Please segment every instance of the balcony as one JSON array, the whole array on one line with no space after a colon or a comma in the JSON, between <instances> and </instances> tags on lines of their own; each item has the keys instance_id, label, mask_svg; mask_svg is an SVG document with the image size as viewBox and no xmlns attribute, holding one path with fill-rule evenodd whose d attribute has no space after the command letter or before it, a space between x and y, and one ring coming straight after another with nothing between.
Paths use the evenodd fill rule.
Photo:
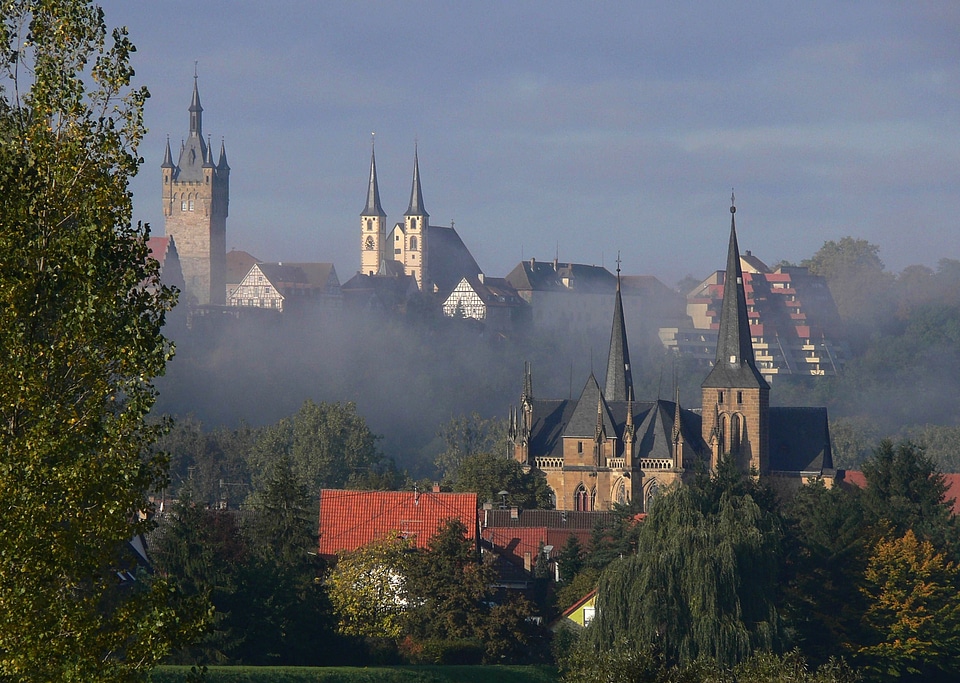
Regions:
<instances>
[{"instance_id":1,"label":"balcony","mask_svg":"<svg viewBox=\"0 0 960 683\"><path fill-rule=\"evenodd\" d=\"M616 458L606 458L606 464L607 468L612 469L624 469L626 465L624 457L620 457Z\"/></svg>"},{"instance_id":2,"label":"balcony","mask_svg":"<svg viewBox=\"0 0 960 683\"><path fill-rule=\"evenodd\" d=\"M534 464L536 468L541 470L554 469L562 469L564 461L562 457L536 457L534 460Z\"/></svg>"},{"instance_id":3,"label":"balcony","mask_svg":"<svg viewBox=\"0 0 960 683\"><path fill-rule=\"evenodd\" d=\"M644 470L668 470L673 469L673 459L644 458L640 460L640 467Z\"/></svg>"}]
</instances>

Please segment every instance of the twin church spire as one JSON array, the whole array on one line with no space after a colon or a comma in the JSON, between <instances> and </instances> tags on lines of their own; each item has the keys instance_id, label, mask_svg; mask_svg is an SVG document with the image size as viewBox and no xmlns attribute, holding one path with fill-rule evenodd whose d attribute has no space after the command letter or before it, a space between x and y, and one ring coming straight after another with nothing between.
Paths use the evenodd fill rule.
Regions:
<instances>
[{"instance_id":1,"label":"twin church spire","mask_svg":"<svg viewBox=\"0 0 960 683\"><path fill-rule=\"evenodd\" d=\"M403 273L415 278L419 288L423 291L429 286L428 260L429 250L429 214L425 211L419 169L418 149L415 147L413 176L410 201L403 220L387 235L386 214L381 205L376 165L375 148L372 141L370 168L366 203L361 215L361 274L372 276L385 271L395 275L397 269L387 263L400 264Z\"/></svg>"}]
</instances>

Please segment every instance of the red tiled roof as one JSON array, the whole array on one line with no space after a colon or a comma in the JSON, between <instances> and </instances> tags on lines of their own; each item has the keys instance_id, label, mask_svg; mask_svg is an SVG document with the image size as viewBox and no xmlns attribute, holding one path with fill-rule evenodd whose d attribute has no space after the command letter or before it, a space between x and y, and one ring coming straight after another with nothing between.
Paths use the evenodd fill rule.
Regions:
<instances>
[{"instance_id":1,"label":"red tiled roof","mask_svg":"<svg viewBox=\"0 0 960 683\"><path fill-rule=\"evenodd\" d=\"M151 237L147 239L149 255L159 263L161 269L163 268L168 249L170 238L168 237Z\"/></svg>"},{"instance_id":2,"label":"red tiled roof","mask_svg":"<svg viewBox=\"0 0 960 683\"><path fill-rule=\"evenodd\" d=\"M561 614L561 618L568 617L581 607L593 597L596 595L598 589L594 588Z\"/></svg>"},{"instance_id":3,"label":"red tiled roof","mask_svg":"<svg viewBox=\"0 0 960 683\"><path fill-rule=\"evenodd\" d=\"M407 491L364 491L323 489L320 494L319 538L318 551L320 555L329 557L341 552L354 550L375 540L395 535L414 539L416 547L424 548L448 518L459 518L466 527L468 538L475 539L478 525L477 493L418 493Z\"/></svg>"},{"instance_id":4,"label":"red tiled roof","mask_svg":"<svg viewBox=\"0 0 960 683\"><path fill-rule=\"evenodd\" d=\"M960 473L944 473L943 476L946 484L945 499L952 502L952 510L954 514L960 514ZM867 484L866 479L862 471L842 470L842 476L841 483L856 486L860 488L865 488Z\"/></svg>"}]
</instances>

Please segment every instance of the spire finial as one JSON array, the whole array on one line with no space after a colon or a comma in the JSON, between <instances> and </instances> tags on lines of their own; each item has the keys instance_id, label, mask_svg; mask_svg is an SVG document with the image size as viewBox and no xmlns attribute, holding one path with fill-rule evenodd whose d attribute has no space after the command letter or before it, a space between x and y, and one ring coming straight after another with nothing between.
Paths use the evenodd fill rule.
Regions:
<instances>
[{"instance_id":1,"label":"spire finial","mask_svg":"<svg viewBox=\"0 0 960 683\"><path fill-rule=\"evenodd\" d=\"M372 150L375 146L375 137L376 133L375 132L371 132L371 144Z\"/></svg>"},{"instance_id":2,"label":"spire finial","mask_svg":"<svg viewBox=\"0 0 960 683\"><path fill-rule=\"evenodd\" d=\"M618 278L618 282L619 281L620 269L621 259L620 252L618 249L617 255L618 253L616 260L616 270Z\"/></svg>"},{"instance_id":3,"label":"spire finial","mask_svg":"<svg viewBox=\"0 0 960 683\"><path fill-rule=\"evenodd\" d=\"M731 205L730 210L731 214L735 213L736 212L735 201L735 195L733 189L731 191Z\"/></svg>"},{"instance_id":4,"label":"spire finial","mask_svg":"<svg viewBox=\"0 0 960 683\"><path fill-rule=\"evenodd\" d=\"M198 77L198 60L195 60L195 70L194 77L196 81Z\"/></svg>"}]
</instances>

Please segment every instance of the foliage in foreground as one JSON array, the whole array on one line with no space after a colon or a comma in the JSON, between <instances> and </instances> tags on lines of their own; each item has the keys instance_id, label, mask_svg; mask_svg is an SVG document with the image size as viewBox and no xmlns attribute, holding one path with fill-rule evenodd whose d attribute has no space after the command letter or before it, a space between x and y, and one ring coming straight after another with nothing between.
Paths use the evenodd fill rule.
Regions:
<instances>
[{"instance_id":1,"label":"foliage in foreground","mask_svg":"<svg viewBox=\"0 0 960 683\"><path fill-rule=\"evenodd\" d=\"M554 683L559 679L555 669L541 666L511 666L421 665L396 667L331 667L317 668L295 667L210 667L206 669L204 681L208 683L427 683L486 683L491 680L500 683ZM153 675L153 683L187 683L191 674L190 667L167 666L158 668Z\"/></svg>"},{"instance_id":2,"label":"foliage in foreground","mask_svg":"<svg viewBox=\"0 0 960 683\"><path fill-rule=\"evenodd\" d=\"M143 457L160 430L144 421L157 396L152 379L162 374L171 351L160 331L176 293L160 284L157 263L148 257L147 228L132 224L128 181L141 163L136 150L144 132L141 115L147 89L131 87L133 46L122 28L108 34L101 9L80 0L6 0L0 8L0 198L0 444L0 679L135 681L163 656L175 640L192 636L203 610L190 617L173 609L174 585L143 575L121 587L117 571L135 569L127 541L150 528L148 495L167 478L164 457Z\"/></svg>"}]
</instances>

